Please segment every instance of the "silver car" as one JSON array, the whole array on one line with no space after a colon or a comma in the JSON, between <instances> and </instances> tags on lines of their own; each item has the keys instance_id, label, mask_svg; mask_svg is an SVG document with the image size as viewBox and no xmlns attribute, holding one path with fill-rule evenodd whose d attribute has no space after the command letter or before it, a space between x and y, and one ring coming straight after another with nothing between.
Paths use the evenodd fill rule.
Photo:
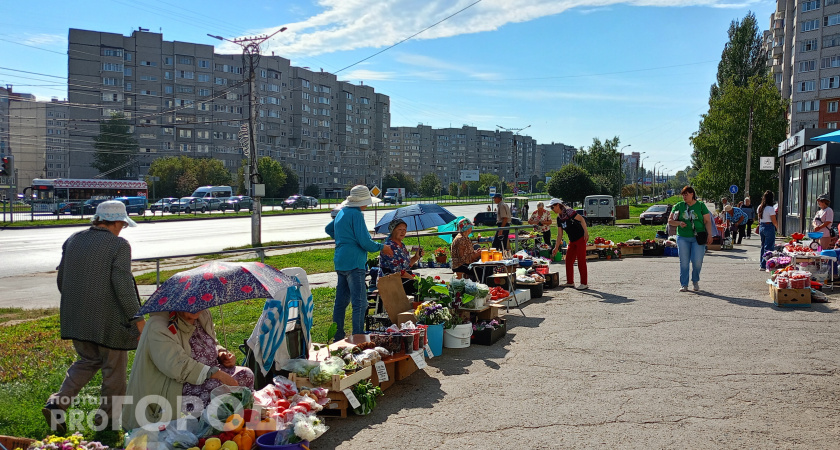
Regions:
<instances>
[{"instance_id":1,"label":"silver car","mask_svg":"<svg viewBox=\"0 0 840 450\"><path fill-rule=\"evenodd\" d=\"M201 198L195 197L184 197L170 204L170 212L179 212L190 213L195 211L206 212L209 208L208 204Z\"/></svg>"}]
</instances>

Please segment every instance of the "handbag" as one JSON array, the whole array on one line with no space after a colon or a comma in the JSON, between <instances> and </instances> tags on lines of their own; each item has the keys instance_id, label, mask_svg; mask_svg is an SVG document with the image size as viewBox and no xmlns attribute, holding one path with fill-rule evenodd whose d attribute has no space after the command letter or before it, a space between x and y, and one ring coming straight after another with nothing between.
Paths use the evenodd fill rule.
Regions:
<instances>
[{"instance_id":1,"label":"handbag","mask_svg":"<svg viewBox=\"0 0 840 450\"><path fill-rule=\"evenodd\" d=\"M694 219L690 217L691 226L698 244L703 246L707 245L709 233L707 231L697 232L694 223ZM688 205L686 205L686 211L688 211Z\"/></svg>"}]
</instances>

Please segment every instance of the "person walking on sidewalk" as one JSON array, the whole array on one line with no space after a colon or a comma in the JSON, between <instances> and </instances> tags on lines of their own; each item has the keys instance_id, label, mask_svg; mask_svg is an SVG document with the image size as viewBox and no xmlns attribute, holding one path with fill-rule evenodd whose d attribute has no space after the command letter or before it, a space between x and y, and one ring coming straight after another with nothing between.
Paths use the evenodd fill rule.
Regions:
<instances>
[{"instance_id":1,"label":"person walking on sidewalk","mask_svg":"<svg viewBox=\"0 0 840 450\"><path fill-rule=\"evenodd\" d=\"M576 289L581 290L588 289L588 275L586 261L586 248L589 237L588 230L585 219L573 209L566 206L558 198L552 198L549 202L549 208L557 214L558 235L551 255L553 259L558 252L563 241L562 236L564 231L568 234L569 240L565 262L566 267L567 287L574 287L574 263L577 261L581 284Z\"/></svg>"},{"instance_id":2,"label":"person walking on sidewalk","mask_svg":"<svg viewBox=\"0 0 840 450\"><path fill-rule=\"evenodd\" d=\"M732 235L732 244L741 244L745 233L746 223L746 215L740 208L727 205L724 209L727 222Z\"/></svg>"},{"instance_id":3,"label":"person walking on sidewalk","mask_svg":"<svg viewBox=\"0 0 840 450\"><path fill-rule=\"evenodd\" d=\"M746 197L743 202L743 206L740 207L742 211L747 217L746 225L745 229L746 233L746 239L750 240L751 236L752 226L754 222L755 216L755 208L751 204L750 198Z\"/></svg>"},{"instance_id":4,"label":"person walking on sidewalk","mask_svg":"<svg viewBox=\"0 0 840 450\"><path fill-rule=\"evenodd\" d=\"M117 201L106 201L98 205L89 229L75 233L66 240L62 247L62 256L58 267L57 284L61 294L60 307L61 339L71 340L79 358L69 367L59 391L51 395L42 411L51 429L62 433L66 431L65 418L67 409L81 390L101 369L102 379L98 417L93 420L96 425L119 423L120 407L114 408L114 399L126 394L128 351L136 349L144 322L139 314L140 303L131 269L131 247L128 241L118 236L124 227L135 227L136 223L128 217L124 203Z\"/></svg>"},{"instance_id":5,"label":"person walking on sidewalk","mask_svg":"<svg viewBox=\"0 0 840 450\"><path fill-rule=\"evenodd\" d=\"M496 226L500 228L506 227L512 221L512 215L510 207L505 203L501 194L500 193L496 193L493 198L494 203L496 203L497 215L496 222ZM503 229L498 231L497 230L492 246L498 250L504 250L508 249L509 229Z\"/></svg>"},{"instance_id":6,"label":"person walking on sidewalk","mask_svg":"<svg viewBox=\"0 0 840 450\"><path fill-rule=\"evenodd\" d=\"M695 190L690 186L685 186L681 192L683 200L675 205L671 216L668 221L669 225L677 226L677 240L680 262L680 292L688 291L689 269L691 269L691 278L694 292L699 291L699 282L706 246L709 236L709 232L713 226L710 212L705 203L697 200Z\"/></svg>"},{"instance_id":7,"label":"person walking on sidewalk","mask_svg":"<svg viewBox=\"0 0 840 450\"><path fill-rule=\"evenodd\" d=\"M766 270L766 265L765 254L774 250L775 246L775 238L777 226L777 221L774 203L774 196L772 192L768 190L763 194L762 201L757 210L759 221L759 233L761 240L761 248L759 257L761 270Z\"/></svg>"},{"instance_id":8,"label":"person walking on sidewalk","mask_svg":"<svg viewBox=\"0 0 840 450\"><path fill-rule=\"evenodd\" d=\"M347 305L352 305L352 334L364 334L364 320L367 301L365 279L368 252L380 252L389 258L395 255L391 247L374 241L371 237L362 212L369 206L382 200L371 196L367 186L357 185L352 188L349 195L343 203L343 207L332 221L326 226L325 231L335 242L334 264L338 277L332 321L339 326L334 340L338 341L345 338L346 334L344 328Z\"/></svg>"}]
</instances>

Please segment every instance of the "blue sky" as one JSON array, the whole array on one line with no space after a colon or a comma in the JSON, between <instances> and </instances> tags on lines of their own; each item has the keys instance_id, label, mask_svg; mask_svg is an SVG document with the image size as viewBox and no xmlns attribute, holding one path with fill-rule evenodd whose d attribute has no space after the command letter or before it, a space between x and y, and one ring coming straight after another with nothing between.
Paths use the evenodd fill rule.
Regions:
<instances>
[{"instance_id":1,"label":"blue sky","mask_svg":"<svg viewBox=\"0 0 840 450\"><path fill-rule=\"evenodd\" d=\"M339 73L339 79L369 84L392 99L392 126L411 126L422 123L438 127L472 125L483 129L522 128L540 142L561 142L579 147L591 144L593 136L603 139L619 136L627 151L647 152L646 168L658 161L670 174L688 165L691 148L688 139L697 128L700 114L706 112L709 87L713 82L729 24L752 10L764 28L776 2L709 0L484 0L411 40ZM471 0L359 0L203 1L177 0L48 1L35 2L7 1L0 19L0 68L0 84L13 84L17 92L31 92L42 98L67 96L61 79L24 74L7 68L67 77L66 41L69 27L128 34L139 26L161 32L166 40L219 44L206 33L232 37L260 33L287 26L288 30L269 42L264 49L291 59L293 64L334 72L349 66L475 2ZM233 48L221 47L217 52L235 52Z\"/></svg>"}]
</instances>

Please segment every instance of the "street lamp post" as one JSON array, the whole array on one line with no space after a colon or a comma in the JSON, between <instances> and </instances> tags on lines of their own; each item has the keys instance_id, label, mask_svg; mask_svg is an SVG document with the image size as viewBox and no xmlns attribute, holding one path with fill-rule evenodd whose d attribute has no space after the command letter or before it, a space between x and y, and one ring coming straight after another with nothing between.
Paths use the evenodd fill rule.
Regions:
<instances>
[{"instance_id":1,"label":"street lamp post","mask_svg":"<svg viewBox=\"0 0 840 450\"><path fill-rule=\"evenodd\" d=\"M514 132L513 137L513 144L512 148L513 158L512 164L513 162L514 181L513 179L514 186L516 189L519 174L518 167L518 155L516 139L520 132L532 126L528 125L522 128L507 128L497 125L497 129L498 128L504 131ZM502 174L501 185L501 192L504 196L504 177Z\"/></svg>"},{"instance_id":2,"label":"street lamp post","mask_svg":"<svg viewBox=\"0 0 840 450\"><path fill-rule=\"evenodd\" d=\"M654 165L653 171L652 190L652 195L655 196L656 192L656 182L657 180L656 175L656 171L657 165L661 164L661 161L657 161Z\"/></svg>"},{"instance_id":3,"label":"street lamp post","mask_svg":"<svg viewBox=\"0 0 840 450\"><path fill-rule=\"evenodd\" d=\"M639 187L638 189L639 184L638 173L637 173L635 178L636 190L636 202L638 205L639 198L639 194L638 196ZM646 156L640 160L639 166L643 169L643 161L648 158L650 156ZM642 177L644 177L644 170L642 170Z\"/></svg>"},{"instance_id":4,"label":"street lamp post","mask_svg":"<svg viewBox=\"0 0 840 450\"><path fill-rule=\"evenodd\" d=\"M626 178L624 172L623 168L623 164L622 153L624 149L631 146L631 144L627 144L620 148L617 154L618 159L619 169L620 178L621 178L619 190L619 198L621 198L621 195Z\"/></svg>"}]
</instances>

